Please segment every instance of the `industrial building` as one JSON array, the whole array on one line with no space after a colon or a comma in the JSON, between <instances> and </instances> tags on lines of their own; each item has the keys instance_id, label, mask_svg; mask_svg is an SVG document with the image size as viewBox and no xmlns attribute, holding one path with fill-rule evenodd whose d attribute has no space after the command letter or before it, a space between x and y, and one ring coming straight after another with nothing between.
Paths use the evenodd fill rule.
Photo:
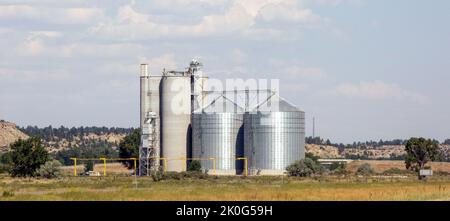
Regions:
<instances>
[{"instance_id":1,"label":"industrial building","mask_svg":"<svg viewBox=\"0 0 450 221\"><path fill-rule=\"evenodd\" d=\"M140 64L140 112L141 144L139 150L139 175L143 176L162 166L168 171L186 171L189 164L192 160L199 160L203 170L219 175L237 175L241 174L256 175L283 175L286 167L305 156L305 113L296 106L281 98L278 91L266 89L255 89L209 90L208 86L208 78L200 73L201 64L193 59L186 71L163 71L161 75L149 74L147 64ZM250 102L253 97L256 102Z\"/></svg>"}]
</instances>

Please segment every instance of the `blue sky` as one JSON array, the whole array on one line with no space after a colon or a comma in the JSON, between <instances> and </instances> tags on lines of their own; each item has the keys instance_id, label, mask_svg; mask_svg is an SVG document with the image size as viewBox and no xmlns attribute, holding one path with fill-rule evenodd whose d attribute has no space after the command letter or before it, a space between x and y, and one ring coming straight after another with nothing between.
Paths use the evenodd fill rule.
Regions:
<instances>
[{"instance_id":1,"label":"blue sky","mask_svg":"<svg viewBox=\"0 0 450 221\"><path fill-rule=\"evenodd\" d=\"M448 96L450 92L450 2L443 0L426 1L410 0L221 0L214 1L196 0L149 1L114 0L108 1L88 0L0 0L0 118L15 122L19 125L112 126L129 127L138 125L138 63L145 62L150 64L152 73L160 73L163 67L170 69L183 69L193 57L204 62L204 73L214 78L280 78L281 95L307 112L307 135L311 135L312 115L317 119L317 134L337 142L402 138L421 136L442 140L450 137L450 120Z\"/></svg>"}]
</instances>

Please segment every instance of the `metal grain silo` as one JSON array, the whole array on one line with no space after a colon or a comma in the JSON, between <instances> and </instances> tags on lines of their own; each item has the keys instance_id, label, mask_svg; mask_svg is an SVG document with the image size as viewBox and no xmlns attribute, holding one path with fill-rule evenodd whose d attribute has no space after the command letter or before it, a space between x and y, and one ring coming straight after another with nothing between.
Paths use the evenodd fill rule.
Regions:
<instances>
[{"instance_id":1,"label":"metal grain silo","mask_svg":"<svg viewBox=\"0 0 450 221\"><path fill-rule=\"evenodd\" d=\"M244 114L244 140L245 156L248 160L249 173L252 175L282 175L285 171L286 167L298 160L303 159L305 155L305 113L296 107L277 96L273 96L253 110Z\"/></svg>"},{"instance_id":2,"label":"metal grain silo","mask_svg":"<svg viewBox=\"0 0 450 221\"><path fill-rule=\"evenodd\" d=\"M192 154L194 159L200 160L203 169L207 170L211 173L215 173L218 175L235 175L242 172L243 163L235 158L243 156L243 109L230 100L223 96L219 96L218 98L213 100L209 105L194 112L192 119ZM215 172L214 169L214 163L213 158L215 161Z\"/></svg>"},{"instance_id":3,"label":"metal grain silo","mask_svg":"<svg viewBox=\"0 0 450 221\"><path fill-rule=\"evenodd\" d=\"M162 153L162 157L167 158L167 171L186 171L186 160L190 134L189 135L189 130L191 118L191 78L187 75L175 73L164 73L161 82L161 129L162 135L161 139Z\"/></svg>"}]
</instances>

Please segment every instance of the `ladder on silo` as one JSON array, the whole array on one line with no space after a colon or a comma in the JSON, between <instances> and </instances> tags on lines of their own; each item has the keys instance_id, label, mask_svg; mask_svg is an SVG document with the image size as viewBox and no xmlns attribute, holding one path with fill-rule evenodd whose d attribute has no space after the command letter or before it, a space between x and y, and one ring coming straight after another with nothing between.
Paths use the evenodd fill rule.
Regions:
<instances>
[{"instance_id":1,"label":"ladder on silo","mask_svg":"<svg viewBox=\"0 0 450 221\"><path fill-rule=\"evenodd\" d=\"M153 112L148 112L145 117L144 123L141 134L141 146L139 149L139 175L142 176L149 175L150 170L153 170L159 168L159 150L156 144L157 140L156 133L156 121L157 115Z\"/></svg>"}]
</instances>

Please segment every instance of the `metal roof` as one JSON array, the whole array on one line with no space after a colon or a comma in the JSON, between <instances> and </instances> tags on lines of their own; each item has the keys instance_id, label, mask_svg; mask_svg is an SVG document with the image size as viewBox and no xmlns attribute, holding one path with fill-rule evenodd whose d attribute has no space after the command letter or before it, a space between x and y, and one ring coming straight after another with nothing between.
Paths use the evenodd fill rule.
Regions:
<instances>
[{"instance_id":1,"label":"metal roof","mask_svg":"<svg viewBox=\"0 0 450 221\"><path fill-rule=\"evenodd\" d=\"M270 96L265 100L260 103L254 107L250 109L250 112L303 112L301 109L289 102L285 99L278 95L278 93L276 93L271 96Z\"/></svg>"},{"instance_id":2,"label":"metal roof","mask_svg":"<svg viewBox=\"0 0 450 221\"><path fill-rule=\"evenodd\" d=\"M223 95L219 95L210 102L205 106L197 109L193 112L196 113L232 113L234 112L239 113L243 113L244 109L240 106L230 99Z\"/></svg>"}]
</instances>

